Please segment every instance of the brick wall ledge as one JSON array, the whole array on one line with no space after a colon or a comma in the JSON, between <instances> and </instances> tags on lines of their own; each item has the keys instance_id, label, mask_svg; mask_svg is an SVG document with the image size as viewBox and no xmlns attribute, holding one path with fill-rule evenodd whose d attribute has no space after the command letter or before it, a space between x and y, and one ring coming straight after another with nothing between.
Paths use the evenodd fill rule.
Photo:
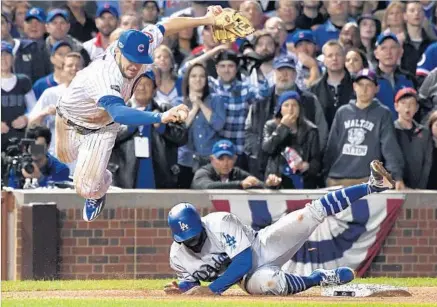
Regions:
<instances>
[{"instance_id":1,"label":"brick wall ledge","mask_svg":"<svg viewBox=\"0 0 437 307\"><path fill-rule=\"evenodd\" d=\"M211 199L213 195L216 197L221 195L225 196L234 195L246 196L249 198L255 198L259 195L275 197L279 200L305 197L309 199L317 197L326 193L326 190L282 190L278 191L264 190L253 190L247 191L235 190L145 190L125 189L127 190L119 190L109 191L105 208L117 208L121 207L138 208L142 208L146 203L148 207L161 208L170 208L175 204L179 202L193 202L197 207L208 208L211 206ZM53 202L57 204L58 209L78 208L82 208L84 200L72 190L56 189L52 190L44 189L36 190L14 190L15 202L15 206L26 206L32 203L48 203ZM421 190L412 190L407 192L401 191L390 191L382 192L395 196L403 195L406 199L403 208L437 208L437 191ZM130 202L125 202L128 195ZM375 194L367 197L375 197Z\"/></svg>"}]
</instances>

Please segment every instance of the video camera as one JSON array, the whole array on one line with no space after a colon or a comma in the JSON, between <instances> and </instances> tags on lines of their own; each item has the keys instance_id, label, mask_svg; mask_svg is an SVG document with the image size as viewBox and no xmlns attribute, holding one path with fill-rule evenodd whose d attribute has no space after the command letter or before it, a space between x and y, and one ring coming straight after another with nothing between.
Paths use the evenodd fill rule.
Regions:
<instances>
[{"instance_id":1,"label":"video camera","mask_svg":"<svg viewBox=\"0 0 437 307\"><path fill-rule=\"evenodd\" d=\"M32 157L39 157L46 154L46 149L45 145L37 144L35 143L35 139L29 139L25 138L21 139L15 138L10 138L10 144L2 154L1 159L2 185L17 188L21 188L24 182L24 178L21 170L24 169L28 174L32 174L34 172L33 159Z\"/></svg>"}]
</instances>

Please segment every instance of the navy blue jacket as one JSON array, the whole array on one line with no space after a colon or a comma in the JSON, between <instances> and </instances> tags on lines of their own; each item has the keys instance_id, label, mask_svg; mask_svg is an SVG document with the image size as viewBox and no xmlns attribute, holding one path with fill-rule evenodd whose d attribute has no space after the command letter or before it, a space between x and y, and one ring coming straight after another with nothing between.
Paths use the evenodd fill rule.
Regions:
<instances>
[{"instance_id":1,"label":"navy blue jacket","mask_svg":"<svg viewBox=\"0 0 437 307\"><path fill-rule=\"evenodd\" d=\"M48 153L47 154L47 164L41 170L42 175L39 179L39 186L47 186L49 180L56 182L67 181L69 180L69 176L70 172L69 167L64 163L60 161L55 157Z\"/></svg>"},{"instance_id":2,"label":"navy blue jacket","mask_svg":"<svg viewBox=\"0 0 437 307\"><path fill-rule=\"evenodd\" d=\"M379 68L377 70L377 76L379 88L376 98L384 105L388 107L391 111L393 120L397 119L398 115L394 107L394 99L397 92L401 89L407 87L411 87L416 88L416 82L415 77L404 71L398 68L396 70L394 74L395 83L393 88L390 81L384 78L383 74Z\"/></svg>"},{"instance_id":3,"label":"navy blue jacket","mask_svg":"<svg viewBox=\"0 0 437 307\"><path fill-rule=\"evenodd\" d=\"M33 83L40 78L49 74L51 69L51 65L50 60L47 54L43 48L44 46L32 40L26 39L20 39L20 45L15 55L14 68L14 73L19 73L27 75Z\"/></svg>"}]
</instances>

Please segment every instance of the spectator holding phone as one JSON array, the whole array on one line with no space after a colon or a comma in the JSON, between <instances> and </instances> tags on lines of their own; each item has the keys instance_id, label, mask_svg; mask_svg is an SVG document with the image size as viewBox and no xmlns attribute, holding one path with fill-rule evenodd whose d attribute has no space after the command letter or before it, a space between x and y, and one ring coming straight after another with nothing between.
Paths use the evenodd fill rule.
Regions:
<instances>
[{"instance_id":1,"label":"spectator holding phone","mask_svg":"<svg viewBox=\"0 0 437 307\"><path fill-rule=\"evenodd\" d=\"M316 188L316 179L321 167L320 161L321 159L317 126L306 119L302 111L302 105L300 95L295 91L286 91L280 95L275 112L275 118L265 123L262 150L268 154L268 160L265 175L267 179L270 175L274 175L282 179L281 188L289 189L298 188Z\"/></svg>"}]
</instances>

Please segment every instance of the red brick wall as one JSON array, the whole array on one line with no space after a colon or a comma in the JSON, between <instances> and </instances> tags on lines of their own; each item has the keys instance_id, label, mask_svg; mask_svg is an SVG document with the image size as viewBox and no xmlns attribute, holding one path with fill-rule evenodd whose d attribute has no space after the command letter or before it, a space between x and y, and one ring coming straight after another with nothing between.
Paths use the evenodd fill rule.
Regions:
<instances>
[{"instance_id":1,"label":"red brick wall","mask_svg":"<svg viewBox=\"0 0 437 307\"><path fill-rule=\"evenodd\" d=\"M171 243L170 232L166 225L166 217L169 210L152 208L130 209L106 209L98 220L90 223L82 221L82 211L78 209L60 210L59 223L61 239L60 245L60 275L62 279L118 279L137 278L154 278L173 277L172 272L168 264L169 247ZM396 277L419 276L437 276L437 209L402 209L399 218L389 236L386 240L381 252L375 259L367 276L389 276ZM21 250L21 209L18 208L17 223L18 250ZM17 255L17 280L21 277L20 255ZM209 213L209 209L202 209L202 215Z\"/></svg>"},{"instance_id":2,"label":"red brick wall","mask_svg":"<svg viewBox=\"0 0 437 307\"><path fill-rule=\"evenodd\" d=\"M382 249L379 255L375 258L367 275L374 277L381 276L404 277L422 277L426 276L433 277L437 277L437 209L423 208L418 209L402 209L397 221L390 234L385 241Z\"/></svg>"}]
</instances>

